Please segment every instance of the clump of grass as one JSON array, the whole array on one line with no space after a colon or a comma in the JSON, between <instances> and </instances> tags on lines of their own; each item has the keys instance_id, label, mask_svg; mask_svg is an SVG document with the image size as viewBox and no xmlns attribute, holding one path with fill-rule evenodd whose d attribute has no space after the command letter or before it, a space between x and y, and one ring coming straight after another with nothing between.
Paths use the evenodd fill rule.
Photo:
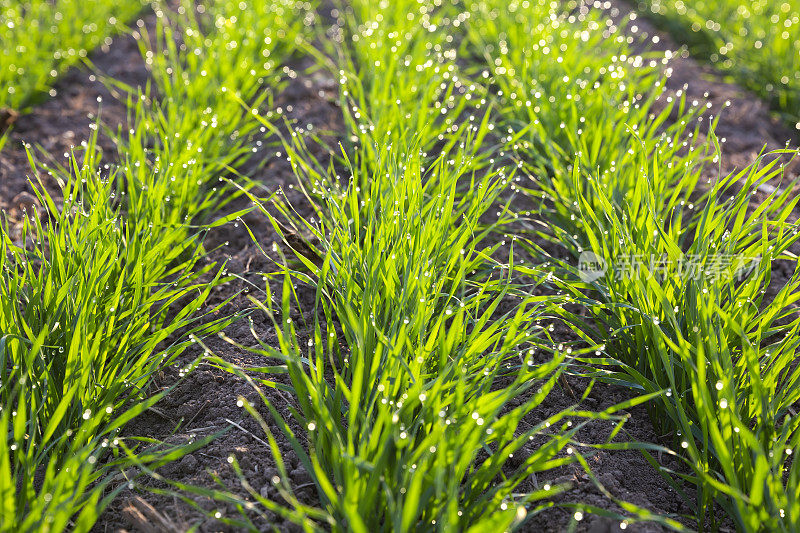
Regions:
<instances>
[{"instance_id":1,"label":"clump of grass","mask_svg":"<svg viewBox=\"0 0 800 533\"><path fill-rule=\"evenodd\" d=\"M69 524L79 529L90 527L102 508L99 504L111 467L103 464L124 422L154 403L161 395L146 401L153 374L171 363L190 342L186 339L166 343L176 331L187 330L199 334L220 327L219 322L200 327L193 318L221 276L212 276L210 283L199 283L201 275L211 272L213 265L198 266L199 255L185 228L158 227L154 232L146 218L126 219L120 203L111 201L122 179L116 170L104 175L100 169L95 135L89 142L81 162L73 155L65 175L63 207L42 188L36 190L42 205L46 206L45 223L40 222L39 213L28 213L21 242L12 242L4 226L0 232L0 401L4 439L0 441L3 517L0 521L4 530L62 529ZM34 170L42 168L32 159Z\"/></svg>"},{"instance_id":2,"label":"clump of grass","mask_svg":"<svg viewBox=\"0 0 800 533\"><path fill-rule=\"evenodd\" d=\"M0 231L0 363L1 425L8 430L0 443L0 482L3 510L0 529L89 529L115 493L103 496L112 474L123 465L165 461L180 455L180 450L156 454L134 449L117 436L123 424L158 400L163 394L148 398L154 374L174 362L177 355L195 338L224 328L227 319L200 322L202 314L216 310L205 306L208 293L225 279L214 263L201 265L204 227L191 226L228 200L216 186L226 169L247 159L246 136L255 130L233 96L223 89L235 86L240 97L261 104L268 98L259 85L274 80L304 22L302 18L282 23L292 2L258 3L258 9L248 10L236 3L222 1L197 9L213 17L212 31L193 17L194 3L179 8L182 18L173 24L162 19L169 12L158 10L160 34L155 51L143 44L143 54L154 69L160 100L154 102L149 93L132 92L129 104L131 121L129 136L117 135L122 164L103 165L96 148L96 130L80 159L73 155L69 168L44 168L32 159L33 168L49 171L62 185L63 201L61 205L41 187L37 193L47 212L26 222L23 242L13 242L5 226ZM236 213L210 224L224 224L241 213ZM109 459L110 449L118 459Z\"/></svg>"},{"instance_id":3,"label":"clump of grass","mask_svg":"<svg viewBox=\"0 0 800 533\"><path fill-rule=\"evenodd\" d=\"M742 2L734 0L684 2L673 0L643 0L638 3L639 11L667 29L677 40L686 44L695 57L712 62L717 68L730 75L735 82L764 98L779 115L792 126L800 130L800 40L797 29L800 19L800 4L795 0L776 2Z\"/></svg>"},{"instance_id":4,"label":"clump of grass","mask_svg":"<svg viewBox=\"0 0 800 533\"><path fill-rule=\"evenodd\" d=\"M548 298L531 299L516 310L494 316L506 293L508 280L490 281L472 273L483 268L491 250L478 245L487 232L478 229L478 220L500 189L491 177L475 184L476 196L457 201L453 186L460 173L449 171L443 159L436 162L426 182L422 181L419 155L390 153L371 179L371 190L357 193L354 186L326 206L337 217L325 226L326 246L330 251L315 281L321 318L315 321L309 347L301 347L289 316L290 285L285 285L283 313L267 308L277 321L281 350L265 348L265 354L286 363L301 409L297 416L308 430L309 452L301 454L317 485L323 506L338 526L365 531L390 526L402 530L495 525L503 530L537 508L536 501L556 494L562 487L514 497L514 488L528 476L572 460L558 457L581 424L567 426L568 411L560 412L517 434L518 420L535 409L554 385L567 354L559 351L546 364L533 364L531 352L553 349L542 328L532 325L548 311ZM546 440L517 470L503 472L504 463L537 435ZM362 211L355 198L371 198L376 208L371 215ZM333 318L338 318L346 351L340 349ZM482 450L492 450L488 458L479 457ZM504 376L508 382L495 388Z\"/></svg>"},{"instance_id":5,"label":"clump of grass","mask_svg":"<svg viewBox=\"0 0 800 533\"><path fill-rule=\"evenodd\" d=\"M195 220L213 207L219 208L232 199L236 189L225 186L224 178L230 168L238 168L258 150L250 141L260 126L239 103L240 99L248 102L254 115L263 107L268 125L274 117L270 100L284 84L282 74L291 71L285 63L300 41L304 26L311 23L302 5L290 0L251 3L217 0L196 9L187 1L177 14L160 10L153 39L144 27L140 29L139 46L151 72L154 84L153 94L129 88L129 119L133 126L129 136L119 131L120 152L128 159L126 165L133 176L155 170L169 186L162 199L184 208L166 208L163 213L172 217L153 221L171 225ZM161 197L146 193L149 189L141 177L136 177L136 182L128 185L129 194L135 193L144 202L161 202Z\"/></svg>"},{"instance_id":6,"label":"clump of grass","mask_svg":"<svg viewBox=\"0 0 800 533\"><path fill-rule=\"evenodd\" d=\"M625 170L635 165L640 144L657 153L666 163L661 170L666 183L708 154L697 152L691 141L696 134L691 125L703 120L702 107L696 102L687 103L679 90L676 96L664 96L663 68L672 54L636 53L619 27L604 19L594 10L571 11L572 3L562 6L543 0L512 2L507 9L494 2L476 2L466 25L466 37L462 44L463 53L473 59L468 70L473 78L496 94L497 117L504 129L499 134L511 158L517 152L533 184L519 183L531 196L569 198L574 186L582 187L581 180L572 180L572 166L578 165L595 173L603 184L613 188L612 196L619 202L638 179L636 173ZM546 217L575 220L574 206L567 202L554 202ZM682 159L674 157L683 151L693 156ZM571 232L564 239L573 239Z\"/></svg>"},{"instance_id":7,"label":"clump of grass","mask_svg":"<svg viewBox=\"0 0 800 533\"><path fill-rule=\"evenodd\" d=\"M470 126L462 115L472 102L472 110L479 110L482 104L474 93L476 87L465 85L461 80L457 63L457 45L452 34L464 20L464 14L430 4L403 0L390 7L384 2L353 1L341 23L342 45L329 41L329 54L338 58L336 68L341 86L340 97L348 133L342 141L348 152L358 150L373 158L386 146L403 139L405 144L417 143L423 151L446 148L452 133Z\"/></svg>"},{"instance_id":8,"label":"clump of grass","mask_svg":"<svg viewBox=\"0 0 800 533\"><path fill-rule=\"evenodd\" d=\"M627 418L613 413L637 400L595 414L570 407L545 418L534 413L556 384L568 360L577 355L552 340L543 324L563 298L558 296L527 297L504 313L498 310L520 291L513 281L513 249L511 265L494 264L490 257L500 244L482 245L494 228L483 228L479 218L495 207L504 182L494 173L472 182L463 196L455 191L470 159L463 154L443 156L432 162L424 178L421 153L386 150L372 176L341 188L325 177L324 212L330 214L317 225L306 222L303 228L319 235L325 255L319 266L299 252L296 257L311 274L286 270L280 307L268 290L261 309L273 320L280 345L245 348L276 361L261 372L288 372L299 409L291 413L304 432L298 436L262 393L262 398L314 481L322 510L315 511L300 503L292 491L277 445L272 446L281 476L272 480L294 512L283 509L244 482L254 500L242 506L251 509L256 502L292 520L326 522L335 530L392 530L509 529L551 505L551 499L567 487L547 483L547 471L574 461L578 452L571 446L576 433L591 419L616 420L615 436ZM314 323L297 323L291 318L297 280L317 287ZM536 490L520 493L518 487L531 476L540 476ZM516 453L526 456L515 468L507 463ZM281 387L269 379L255 379L263 385ZM243 407L257 417L255 409L243 400ZM492 267L500 267L505 274L498 278ZM544 272L533 284L545 283ZM354 183L370 183L369 191ZM520 424L532 414L535 422ZM446 159L455 156L455 169Z\"/></svg>"},{"instance_id":9,"label":"clump of grass","mask_svg":"<svg viewBox=\"0 0 800 533\"><path fill-rule=\"evenodd\" d=\"M111 0L28 0L23 2L5 0L0 3L3 23L0 27L0 81L0 110L9 109L20 112L25 111L47 93L54 94L52 85L68 68L82 61L91 50L103 43L110 42L110 37L124 29L125 24L145 8L147 4L140 0L118 2Z\"/></svg>"},{"instance_id":10,"label":"clump of grass","mask_svg":"<svg viewBox=\"0 0 800 533\"><path fill-rule=\"evenodd\" d=\"M797 367L793 363L800 320L795 316L800 274L797 270L772 298L766 297L775 260L798 260L788 250L798 239L798 225L788 220L797 200L789 192L775 193L761 204L751 206L751 196L757 185L780 174L777 163L759 164L719 180L698 200L691 180L673 182L667 196L657 194L658 158L647 161L644 156L639 172L645 185L632 192L629 203L618 204L593 180L590 192L604 207L576 195L591 253L607 261L609 271L588 286L587 299L582 298L594 315L596 328L587 335L594 340L606 339L605 350L619 366L610 370L609 378L644 392L667 390L660 403L651 407L654 423L686 456L700 491L697 509L699 524L717 519L705 511L716 500L742 530L793 530L800 512L795 503L797 476L792 455L798 436L790 409L800 396Z\"/></svg>"},{"instance_id":11,"label":"clump of grass","mask_svg":"<svg viewBox=\"0 0 800 533\"><path fill-rule=\"evenodd\" d=\"M718 161L718 150L710 143L696 143L698 129L687 126L704 118L678 97L657 114L653 103L660 93L652 64L639 73L636 64L649 65L647 56L632 55L624 37L590 13L563 13L543 2L529 2L505 11L488 7L470 19L470 46L496 46L486 78L498 90L500 118L509 129L507 143L531 169L530 195L542 204L537 218L548 222L535 232L563 245L573 258L600 267L575 278L571 294L590 311L592 327L579 316L573 316L575 327L588 341L604 345L599 357L581 358L591 375L649 394L667 391L649 406L656 427L672 439L693 474L681 476L698 486L698 499L694 508L699 527L718 526L712 503L717 502L742 530L793 530L797 514L795 468L789 458L796 435L794 421L786 414L797 397L795 367L792 362L798 323L793 314L797 288L797 272L771 301L763 297L770 285L773 260L796 260L787 250L797 239L798 227L789 219L796 202L789 191L776 192L760 205L751 205L751 197L759 184L781 177L778 160L704 182L704 164ZM614 134L613 127L624 121L629 131ZM540 246L530 243L530 252L542 254Z\"/></svg>"}]
</instances>

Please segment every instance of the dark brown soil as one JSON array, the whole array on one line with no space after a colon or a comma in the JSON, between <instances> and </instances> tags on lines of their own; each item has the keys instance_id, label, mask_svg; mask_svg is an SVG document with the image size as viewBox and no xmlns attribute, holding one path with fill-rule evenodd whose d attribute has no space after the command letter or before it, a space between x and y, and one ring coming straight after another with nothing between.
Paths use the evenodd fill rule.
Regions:
<instances>
[{"instance_id":1,"label":"dark brown soil","mask_svg":"<svg viewBox=\"0 0 800 533\"><path fill-rule=\"evenodd\" d=\"M242 379L206 364L181 379L181 368L202 353L200 346L182 355L177 365L164 371L157 379L158 388L176 387L156 408L140 416L125 429L128 435L146 436L172 443L186 442L227 429L226 433L207 446L158 471L174 481L211 488L216 475L225 489L247 497L227 458L234 453L250 485L272 498L276 494L269 481L277 472L260 427L236 404L240 395L255 404L269 422L269 417L255 391ZM22 142L38 145L58 159L88 136L97 111L97 96L103 97L103 121L113 127L125 124L125 109L99 82L89 80L87 71L75 68L56 85L57 96L16 121L9 145L0 153L0 207L7 210L12 221L19 216L20 193L29 191L26 178L30 171ZM724 166L728 170L749 164L763 147L780 148L789 140L796 146L794 134L770 117L766 105L735 86L716 80L711 70L683 57L672 63L671 90L687 84L689 97L710 100L717 111L728 100L732 101L716 132L726 138ZM219 510L222 517L237 517L236 508L198 497L200 511L172 496L155 495L138 487L122 492L96 524L94 531L182 531L197 525L201 531L236 531L210 515ZM598 451L588 458L594 473L613 495L659 514L678 516L692 511L638 452ZM211 260L226 263L227 272L241 277L215 291L210 305L235 296L222 313L249 313L253 307L247 296L261 297L262 273L274 270L272 263L251 240L241 223L232 223L216 230L206 238ZM279 95L276 104L300 124L341 133L341 112L336 106L336 83L323 75L308 76L298 67L299 76ZM308 204L292 186L294 179L286 160L274 154L281 148L267 145L253 167L241 170L263 186L261 197L282 188L301 214L310 214ZM118 37L108 50L92 55L93 62L101 71L135 86L144 84L148 74L132 38ZM569 482L573 487L556 501L582 503L622 512L600 492L577 464L539 477L537 484ZM563 531L570 525L574 509L554 507L528 519L523 531ZM312 504L317 498L307 476L280 430L272 428L291 470L291 484L301 487L300 498ZM541 418L574 404L587 384L576 378L568 378L569 388L555 389L535 416ZM264 364L264 358L237 348L217 337L205 340L210 351L228 361L243 366ZM631 409L624 439L659 443L644 408ZM598 385L585 403L586 409L601 409L629 397L623 389ZM253 212L243 218L268 254L277 236L261 214ZM291 419L288 409L295 399L266 387L262 390L299 436L304 432ZM250 313L257 339L275 347L277 343L273 327L263 313ZM228 337L248 347L258 344L246 319L236 322L225 331ZM618 521L587 515L577 530L595 532L620 531ZM610 431L609 423L590 424L579 435L583 442L603 442ZM262 516L251 514L256 527L263 530L273 526L290 532L295 528L270 512ZM656 524L629 525L627 531L662 531ZM305 311L311 311L312 295L300 288ZM105 137L100 144L113 159L116 148ZM135 482L157 487L164 485L141 477ZM662 458L666 467L678 469L676 462ZM237 209L247 204L241 199L228 208ZM323 156L324 147L314 147Z\"/></svg>"}]
</instances>

